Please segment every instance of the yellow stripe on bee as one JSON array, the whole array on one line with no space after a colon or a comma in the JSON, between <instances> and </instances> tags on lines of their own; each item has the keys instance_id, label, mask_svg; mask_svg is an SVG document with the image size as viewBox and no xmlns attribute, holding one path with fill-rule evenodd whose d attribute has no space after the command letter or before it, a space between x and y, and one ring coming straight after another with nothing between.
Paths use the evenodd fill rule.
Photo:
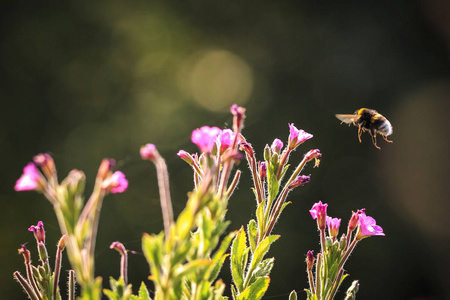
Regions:
<instances>
[{"instance_id":1,"label":"yellow stripe on bee","mask_svg":"<svg viewBox=\"0 0 450 300\"><path fill-rule=\"evenodd\" d=\"M374 121L383 117L381 114L376 114L372 116L371 121L374 122Z\"/></svg>"},{"instance_id":2,"label":"yellow stripe on bee","mask_svg":"<svg viewBox=\"0 0 450 300\"><path fill-rule=\"evenodd\" d=\"M365 109L366 111L366 108L361 108L360 110L359 108L357 115L361 115L362 114Z\"/></svg>"}]
</instances>

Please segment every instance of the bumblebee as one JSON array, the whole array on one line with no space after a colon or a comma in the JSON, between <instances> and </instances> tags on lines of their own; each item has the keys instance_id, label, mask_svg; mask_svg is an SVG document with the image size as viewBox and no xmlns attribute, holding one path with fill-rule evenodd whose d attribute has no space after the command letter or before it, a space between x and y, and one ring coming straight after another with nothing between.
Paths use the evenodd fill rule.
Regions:
<instances>
[{"instance_id":1,"label":"bumblebee","mask_svg":"<svg viewBox=\"0 0 450 300\"><path fill-rule=\"evenodd\" d=\"M386 142L393 143L386 138L393 133L393 129L391 123L382 115L373 109L361 108L353 114L336 114L337 118L344 123L348 124L352 124L358 127L358 139L361 144L361 134L367 130L371 135L373 144L377 149L381 149L377 144L376 133L380 134Z\"/></svg>"}]
</instances>

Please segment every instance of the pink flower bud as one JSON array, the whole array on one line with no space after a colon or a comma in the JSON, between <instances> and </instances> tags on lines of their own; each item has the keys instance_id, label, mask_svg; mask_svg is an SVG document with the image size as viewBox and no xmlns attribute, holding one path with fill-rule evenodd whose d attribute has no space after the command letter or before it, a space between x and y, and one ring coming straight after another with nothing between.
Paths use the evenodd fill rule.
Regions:
<instances>
[{"instance_id":1,"label":"pink flower bud","mask_svg":"<svg viewBox=\"0 0 450 300\"><path fill-rule=\"evenodd\" d=\"M359 224L359 215L360 213L365 211L365 209L360 209L362 210L358 210L355 214L355 212L352 212L352 216L348 224L348 231L351 232L356 229Z\"/></svg>"},{"instance_id":2,"label":"pink flower bud","mask_svg":"<svg viewBox=\"0 0 450 300\"><path fill-rule=\"evenodd\" d=\"M294 188L305 184L309 182L310 180L310 176L302 175L300 175L291 182L288 187L289 189L293 189Z\"/></svg>"},{"instance_id":3,"label":"pink flower bud","mask_svg":"<svg viewBox=\"0 0 450 300\"><path fill-rule=\"evenodd\" d=\"M326 221L328 228L329 235L333 238L333 242L337 236L339 232L339 228L341 221L341 219L337 218L332 218L328 216L326 217Z\"/></svg>"},{"instance_id":4,"label":"pink flower bud","mask_svg":"<svg viewBox=\"0 0 450 300\"><path fill-rule=\"evenodd\" d=\"M23 174L21 176L16 182L14 189L17 191L29 191L34 190L38 191L42 190L44 185L45 185L45 180L41 174L36 166L32 163L28 163L24 168L23 170Z\"/></svg>"},{"instance_id":5,"label":"pink flower bud","mask_svg":"<svg viewBox=\"0 0 450 300\"><path fill-rule=\"evenodd\" d=\"M142 159L147 160L154 162L159 155L159 154L154 144L147 143L149 144L140 147L140 155Z\"/></svg>"},{"instance_id":6,"label":"pink flower bud","mask_svg":"<svg viewBox=\"0 0 450 300\"><path fill-rule=\"evenodd\" d=\"M125 176L121 171L116 171L108 178L103 182L102 188L107 191L113 193L121 193L127 190L128 186L128 181Z\"/></svg>"},{"instance_id":7,"label":"pink flower bud","mask_svg":"<svg viewBox=\"0 0 450 300\"><path fill-rule=\"evenodd\" d=\"M54 161L52 157L47 153L41 153L33 157L33 159L34 163L41 168L44 174L48 177L52 177L56 175L56 170Z\"/></svg>"},{"instance_id":8,"label":"pink flower bud","mask_svg":"<svg viewBox=\"0 0 450 300\"><path fill-rule=\"evenodd\" d=\"M218 127L214 127L204 126L200 128L193 131L191 137L191 141L198 146L201 152L206 153L211 153L214 147L217 138L221 132L221 131Z\"/></svg>"},{"instance_id":9,"label":"pink flower bud","mask_svg":"<svg viewBox=\"0 0 450 300\"><path fill-rule=\"evenodd\" d=\"M233 128L235 132L240 132L243 126L243 121L245 117L245 111L246 109L242 107L240 107L236 104L234 104L230 107L230 111L233 115L234 116L233 121Z\"/></svg>"},{"instance_id":10,"label":"pink flower bud","mask_svg":"<svg viewBox=\"0 0 450 300\"><path fill-rule=\"evenodd\" d=\"M263 180L267 175L267 167L266 162L260 162L259 165L259 175L261 180Z\"/></svg>"},{"instance_id":11,"label":"pink flower bud","mask_svg":"<svg viewBox=\"0 0 450 300\"><path fill-rule=\"evenodd\" d=\"M307 252L307 256L305 262L306 260L307 266L307 270L312 270L315 259L314 254L312 250L310 250Z\"/></svg>"},{"instance_id":12,"label":"pink flower bud","mask_svg":"<svg viewBox=\"0 0 450 300\"><path fill-rule=\"evenodd\" d=\"M290 131L289 140L289 144L288 146L290 150L292 150L305 141L313 137L313 135L308 133L301 129L300 130L295 127L294 124L289 124Z\"/></svg>"},{"instance_id":13,"label":"pink flower bud","mask_svg":"<svg viewBox=\"0 0 450 300\"><path fill-rule=\"evenodd\" d=\"M242 150L247 153L250 157L253 157L254 153L254 151L251 145L252 144L250 144L246 142L241 142L240 145L240 150Z\"/></svg>"},{"instance_id":14,"label":"pink flower bud","mask_svg":"<svg viewBox=\"0 0 450 300\"><path fill-rule=\"evenodd\" d=\"M279 139L275 139L272 144L271 147L272 151L275 153L276 153L280 154L283 147L283 142Z\"/></svg>"},{"instance_id":15,"label":"pink flower bud","mask_svg":"<svg viewBox=\"0 0 450 300\"><path fill-rule=\"evenodd\" d=\"M100 179L104 180L109 176L112 169L115 164L115 160L114 159L106 158L104 159L103 159L101 163L97 174L97 178L102 178Z\"/></svg>"},{"instance_id":16,"label":"pink flower bud","mask_svg":"<svg viewBox=\"0 0 450 300\"><path fill-rule=\"evenodd\" d=\"M317 219L318 228L323 231L326 227L326 220L327 208L328 204L322 204L322 202L320 200L319 202L314 204L311 210L309 211L313 219Z\"/></svg>"},{"instance_id":17,"label":"pink flower bud","mask_svg":"<svg viewBox=\"0 0 450 300\"><path fill-rule=\"evenodd\" d=\"M194 160L193 156L192 156L187 152L183 150L179 150L179 152L177 154L180 158L187 162L189 165L193 165L194 164Z\"/></svg>"},{"instance_id":18,"label":"pink flower bud","mask_svg":"<svg viewBox=\"0 0 450 300\"><path fill-rule=\"evenodd\" d=\"M113 249L117 251L122 255L125 255L126 253L126 249L123 244L117 241L114 242L110 245L110 249Z\"/></svg>"},{"instance_id":19,"label":"pink flower bud","mask_svg":"<svg viewBox=\"0 0 450 300\"><path fill-rule=\"evenodd\" d=\"M35 238L39 244L39 242L45 243L45 235L44 226L42 221L39 221L37 225L35 226L33 225L29 227L29 231L34 233Z\"/></svg>"}]
</instances>

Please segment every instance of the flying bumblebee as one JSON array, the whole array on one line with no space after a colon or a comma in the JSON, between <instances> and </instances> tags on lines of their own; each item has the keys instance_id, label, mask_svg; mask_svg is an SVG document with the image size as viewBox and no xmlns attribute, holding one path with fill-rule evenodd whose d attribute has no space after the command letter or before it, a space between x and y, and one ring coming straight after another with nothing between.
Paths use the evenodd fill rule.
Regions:
<instances>
[{"instance_id":1,"label":"flying bumblebee","mask_svg":"<svg viewBox=\"0 0 450 300\"><path fill-rule=\"evenodd\" d=\"M358 139L361 144L361 136L362 132L369 131L371 135L373 144L377 149L381 149L377 144L376 133L380 134L386 142L393 143L386 138L393 133L393 128L390 122L382 115L373 109L361 108L353 114L336 114L337 118L344 123L348 124L352 124L358 127Z\"/></svg>"}]
</instances>

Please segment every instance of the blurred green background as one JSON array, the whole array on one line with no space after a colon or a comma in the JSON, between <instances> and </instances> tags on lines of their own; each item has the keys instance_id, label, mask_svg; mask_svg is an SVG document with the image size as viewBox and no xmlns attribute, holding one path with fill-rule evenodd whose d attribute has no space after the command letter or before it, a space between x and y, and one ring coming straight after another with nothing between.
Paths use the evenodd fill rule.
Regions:
<instances>
[{"instance_id":1,"label":"blurred green background","mask_svg":"<svg viewBox=\"0 0 450 300\"><path fill-rule=\"evenodd\" d=\"M345 266L351 275L343 284L346 289L354 279L359 279L361 286L357 299L450 299L450 264L449 197L448 120L450 89L449 45L450 41L450 2L445 0L401 1L201 1L197 0L135 1L17 1L0 4L0 97L2 101L0 135L2 162L0 188L0 299L25 299L25 295L12 277L13 270L24 271L23 260L16 252L22 242L35 249L34 237L26 229L41 220L45 223L50 254L54 258L54 249L60 233L50 203L42 196L32 192L14 193L13 187L23 168L35 154L48 151L54 157L61 180L73 167L85 171L90 192L100 160L111 156L130 181L129 190L123 194L109 196L105 201L100 222L96 270L106 284L109 276L119 277L119 255L108 248L111 242L118 240L139 253L130 257L129 276L135 290L142 279L148 283L148 267L140 251L140 238L143 232L160 232L162 225L154 166L139 159L139 147L148 142L155 143L169 165L175 213L179 213L184 206L187 192L192 189L191 172L188 166L176 156L177 150L198 151L190 141L191 130L204 125L231 127L230 104L236 103L247 108L245 135L255 148L260 159L264 145L278 138L287 141L289 122L315 135L293 154L292 163L298 163L308 149L320 148L324 155L319 169L307 166L305 174L312 174L312 182L290 194L291 205L285 210L274 231L282 236L269 251L276 259L270 287L264 299L286 299L293 288L303 297L307 283L304 260L307 250L319 251L318 234L308 211L318 199L329 204L328 214L342 219L344 227L353 210L364 208L384 229L386 236L363 240ZM393 145L379 139L380 150L375 149L367 133L358 144L356 127L340 126L335 113L352 113L360 107L374 108L387 117L394 126ZM229 205L230 230L235 230L255 215L247 165L242 163L243 178ZM226 264L222 276L229 284L229 272ZM62 276L66 278L69 267L66 262ZM345 298L342 290L337 299Z\"/></svg>"}]
</instances>

